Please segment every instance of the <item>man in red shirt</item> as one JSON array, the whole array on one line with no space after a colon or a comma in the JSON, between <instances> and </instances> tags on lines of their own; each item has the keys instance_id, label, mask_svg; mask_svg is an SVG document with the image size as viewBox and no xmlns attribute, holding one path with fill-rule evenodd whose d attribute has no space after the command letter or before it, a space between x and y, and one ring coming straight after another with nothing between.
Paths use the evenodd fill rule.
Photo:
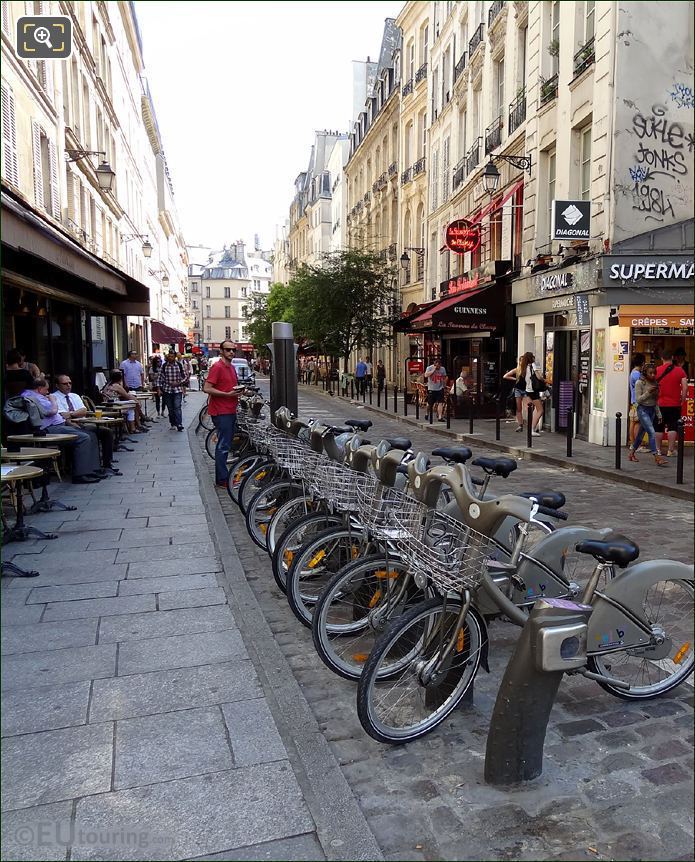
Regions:
<instances>
[{"instance_id":1,"label":"man in red shirt","mask_svg":"<svg viewBox=\"0 0 695 862\"><path fill-rule=\"evenodd\" d=\"M231 341L223 341L220 346L220 359L210 369L204 385L204 392L209 396L208 407L209 414L217 431L218 436L215 453L215 472L216 484L221 487L226 487L228 477L227 458L232 445L235 428L238 398L236 393L243 387L239 387L237 375L231 361L234 353L234 347Z\"/></svg>"},{"instance_id":2,"label":"man in red shirt","mask_svg":"<svg viewBox=\"0 0 695 862\"><path fill-rule=\"evenodd\" d=\"M657 369L656 380L658 384L658 404L662 419L655 425L657 453L661 453L661 447L665 429L668 429L668 449L667 454L670 458L676 454L677 424L681 416L682 405L686 402L688 381L682 366L682 356L673 356L670 350L664 350L662 354L663 363Z\"/></svg>"}]
</instances>

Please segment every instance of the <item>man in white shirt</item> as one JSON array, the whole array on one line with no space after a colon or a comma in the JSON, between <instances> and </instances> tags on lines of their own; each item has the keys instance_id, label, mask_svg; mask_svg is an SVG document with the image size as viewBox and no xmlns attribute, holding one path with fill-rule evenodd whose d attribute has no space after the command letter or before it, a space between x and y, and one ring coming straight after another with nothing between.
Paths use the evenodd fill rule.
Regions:
<instances>
[{"instance_id":1,"label":"man in white shirt","mask_svg":"<svg viewBox=\"0 0 695 862\"><path fill-rule=\"evenodd\" d=\"M72 383L69 375L63 374L57 376L56 381L57 390L53 393L56 400L60 414L69 424L72 419L84 417L88 412L80 396L72 392ZM80 423L80 430L92 437L97 451L101 442L101 458L103 465L103 471L111 475L122 475L121 471L112 466L113 450L113 434L106 426L95 426L93 430Z\"/></svg>"},{"instance_id":2,"label":"man in white shirt","mask_svg":"<svg viewBox=\"0 0 695 862\"><path fill-rule=\"evenodd\" d=\"M447 374L446 369L438 358L424 370L428 393L428 402L429 410L427 419L436 407L439 421L445 421L443 414L444 408L444 388L447 381Z\"/></svg>"},{"instance_id":3,"label":"man in white shirt","mask_svg":"<svg viewBox=\"0 0 695 862\"><path fill-rule=\"evenodd\" d=\"M128 358L121 363L119 368L123 373L125 388L129 390L136 390L144 388L144 369L142 364L138 361L136 352L131 350L128 354Z\"/></svg>"}]
</instances>

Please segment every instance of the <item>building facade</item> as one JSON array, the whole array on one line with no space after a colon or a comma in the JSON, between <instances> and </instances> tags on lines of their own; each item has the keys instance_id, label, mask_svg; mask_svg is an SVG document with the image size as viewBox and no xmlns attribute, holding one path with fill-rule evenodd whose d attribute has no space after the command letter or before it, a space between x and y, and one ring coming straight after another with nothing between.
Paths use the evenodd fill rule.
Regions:
<instances>
[{"instance_id":1,"label":"building facade","mask_svg":"<svg viewBox=\"0 0 695 862\"><path fill-rule=\"evenodd\" d=\"M8 2L2 5L2 271L4 294L4 344L20 346L48 374L68 371L82 391L93 392L95 371L116 365L131 347L141 353L152 350L150 291L155 291L158 314L169 310L170 329L182 340L182 311L177 300L183 300L186 281L186 256L175 210L164 202L169 222L166 229L161 226L162 204L157 177L166 170L160 140L158 154L154 154L147 121L155 113L144 75L142 46L132 4L41 2L28 11L26 3ZM21 60L15 52L16 22L27 13L70 16L73 30L73 52L67 60Z\"/></svg>"}]
</instances>

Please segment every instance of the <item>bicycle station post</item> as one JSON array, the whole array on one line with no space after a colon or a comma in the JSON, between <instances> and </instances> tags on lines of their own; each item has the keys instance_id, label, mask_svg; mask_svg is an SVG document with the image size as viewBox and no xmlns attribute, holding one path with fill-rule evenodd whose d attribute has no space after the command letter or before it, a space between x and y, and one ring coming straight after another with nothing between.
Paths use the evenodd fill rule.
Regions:
<instances>
[{"instance_id":1,"label":"bicycle station post","mask_svg":"<svg viewBox=\"0 0 695 862\"><path fill-rule=\"evenodd\" d=\"M293 324L284 322L272 322L272 345L273 373L271 377L271 410L273 414L280 406L285 406L296 415L298 410L298 396L296 366L296 356L297 346L294 342L293 331Z\"/></svg>"}]
</instances>

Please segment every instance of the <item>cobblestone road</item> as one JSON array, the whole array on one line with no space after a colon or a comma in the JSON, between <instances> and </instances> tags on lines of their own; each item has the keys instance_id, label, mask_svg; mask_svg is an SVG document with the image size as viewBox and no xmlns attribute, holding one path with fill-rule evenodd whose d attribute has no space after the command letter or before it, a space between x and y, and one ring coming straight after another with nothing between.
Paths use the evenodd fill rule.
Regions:
<instances>
[{"instance_id":1,"label":"cobblestone road","mask_svg":"<svg viewBox=\"0 0 695 862\"><path fill-rule=\"evenodd\" d=\"M483 779L485 741L495 696L517 632L502 622L491 623L491 673L478 675L473 706L457 712L430 736L404 747L386 747L366 737L356 717L354 685L331 674L315 655L309 630L299 625L273 582L268 557L250 541L237 508L223 492L218 495L248 578L265 616L387 859L431 860L692 859L693 826L692 769L693 690L691 685L654 701L630 705L614 698L584 678L565 678L551 716L546 741L543 777L509 791L490 788ZM692 505L541 464L526 462L503 484L505 490L557 487L567 495L571 522L600 526L610 524L638 540L644 556L692 560ZM324 396L301 394L299 414L342 420L351 415L347 405L328 402ZM392 420L378 418L370 436L403 434L405 428ZM416 448L431 450L442 439L417 430L411 435Z\"/></svg>"}]
</instances>

